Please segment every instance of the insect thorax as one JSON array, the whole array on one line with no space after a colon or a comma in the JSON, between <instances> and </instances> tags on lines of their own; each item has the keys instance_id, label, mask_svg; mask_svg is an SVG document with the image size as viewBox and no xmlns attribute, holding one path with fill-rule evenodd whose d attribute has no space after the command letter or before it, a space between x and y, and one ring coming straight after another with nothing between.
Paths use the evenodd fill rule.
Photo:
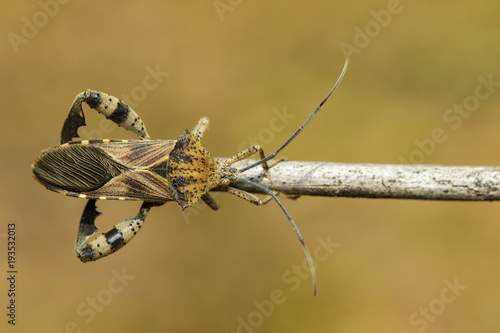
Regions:
<instances>
[{"instance_id":1,"label":"insect thorax","mask_svg":"<svg viewBox=\"0 0 500 333\"><path fill-rule=\"evenodd\" d=\"M218 186L221 180L221 165L203 146L197 138L186 130L177 141L175 146L170 155L167 170L167 176L169 180L169 185L177 202L184 209L194 204L205 194L212 189Z\"/></svg>"}]
</instances>

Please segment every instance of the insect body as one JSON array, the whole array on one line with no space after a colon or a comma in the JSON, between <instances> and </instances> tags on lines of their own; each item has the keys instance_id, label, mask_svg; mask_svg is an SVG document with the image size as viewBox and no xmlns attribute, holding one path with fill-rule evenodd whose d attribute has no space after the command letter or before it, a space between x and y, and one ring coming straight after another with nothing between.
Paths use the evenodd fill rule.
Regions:
<instances>
[{"instance_id":1,"label":"insect body","mask_svg":"<svg viewBox=\"0 0 500 333\"><path fill-rule=\"evenodd\" d=\"M193 205L201 199L215 211L219 206L208 193L214 190L227 192L236 195L257 205L262 205L274 199L287 216L299 238L310 264L315 291L316 287L314 267L308 250L292 218L272 191L251 181L239 178L238 174L258 165L262 165L265 170L269 168L267 161L274 157L300 133L304 127L331 95L341 80L348 64L347 60L342 73L334 87L306 121L285 144L267 157L260 146L255 145L222 162L214 158L201 144L201 139L208 126L208 119L202 117L191 132L186 131L176 140L151 140L141 119L133 110L115 97L91 90L81 93L75 99L61 131L61 145L45 150L32 166L35 178L48 189L65 195L89 199L81 218L75 249L77 256L84 262L95 260L108 255L121 248L133 238L142 226L151 207L161 205L169 201L175 201L184 209ZM86 124L82 107L83 102L124 128L137 134L141 140L91 140L71 141L78 136L77 129ZM96 233L95 220L100 214L96 209L96 200L138 200L144 201L137 215L117 224L110 230L90 242L90 238ZM247 182L269 195L263 199L231 186L234 182ZM241 170L231 167L232 164L258 152L262 160Z\"/></svg>"}]
</instances>

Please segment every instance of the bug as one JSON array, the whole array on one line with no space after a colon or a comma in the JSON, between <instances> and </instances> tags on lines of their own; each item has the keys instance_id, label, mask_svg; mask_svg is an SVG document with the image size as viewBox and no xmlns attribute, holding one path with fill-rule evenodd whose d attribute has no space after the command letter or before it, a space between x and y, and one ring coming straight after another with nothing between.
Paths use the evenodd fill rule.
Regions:
<instances>
[{"instance_id":1,"label":"bug","mask_svg":"<svg viewBox=\"0 0 500 333\"><path fill-rule=\"evenodd\" d=\"M304 128L334 92L344 76L349 60L345 61L344 67L335 85L307 119L287 141L276 151L266 156L261 146L255 144L222 162L214 158L201 144L201 139L208 128L209 120L202 117L191 132L186 130L177 140L151 140L139 115L118 98L96 91L88 90L77 95L65 120L61 134L60 145L44 151L31 167L35 178L48 189L63 194L88 200L80 221L74 252L82 262L93 261L115 252L129 242L141 228L150 209L170 201L176 201L184 210L201 200L216 211L220 207L208 193L213 190L230 193L260 206L273 199L286 215L301 242L310 266L314 289L316 294L316 274L309 251L293 219L273 191L251 181L240 178L239 174L261 164L266 171L270 166L267 162L281 152ZM78 128L86 125L82 106L83 102L120 126L138 135L139 140L106 139L102 140L72 140L78 137ZM96 218L101 214L96 208L96 200L136 200L144 201L137 215L115 225L108 231L88 242L98 229L95 225ZM247 182L268 195L263 199L230 185L236 182ZM242 169L233 168L232 164L257 153L261 156L259 161Z\"/></svg>"}]
</instances>

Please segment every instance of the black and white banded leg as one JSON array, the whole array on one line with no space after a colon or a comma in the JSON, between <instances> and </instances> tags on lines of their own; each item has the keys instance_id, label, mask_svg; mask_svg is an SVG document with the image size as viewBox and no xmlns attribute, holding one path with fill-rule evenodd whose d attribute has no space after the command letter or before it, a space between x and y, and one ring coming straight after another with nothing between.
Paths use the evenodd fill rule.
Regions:
<instances>
[{"instance_id":1,"label":"black and white banded leg","mask_svg":"<svg viewBox=\"0 0 500 333\"><path fill-rule=\"evenodd\" d=\"M148 202L144 202L141 207L137 215L113 226L108 232L104 233L89 243L86 242L96 233L98 229L95 225L95 220L101 213L96 210L96 200L89 200L83 212L79 228L75 249L76 254L82 262L94 261L115 252L129 242L140 230L151 207L158 204Z\"/></svg>"},{"instance_id":2,"label":"black and white banded leg","mask_svg":"<svg viewBox=\"0 0 500 333\"><path fill-rule=\"evenodd\" d=\"M136 134L142 139L150 139L143 122L136 112L118 98L93 90L88 90L77 95L73 103L69 113L65 121L61 135L61 144L67 143L73 138L78 136L78 128L85 125L85 118L82 107L84 101L90 108L94 109L120 126Z\"/></svg>"},{"instance_id":3,"label":"black and white banded leg","mask_svg":"<svg viewBox=\"0 0 500 333\"><path fill-rule=\"evenodd\" d=\"M92 261L108 255L118 250L131 240L141 228L148 213L151 207L162 203L157 204L148 202L144 202L136 216L117 224L110 230L89 243L89 239L99 230L95 225L95 220L100 214L96 209L96 199L90 199L87 204L82 215L79 227L77 239L75 247L75 252L82 262ZM73 138L78 137L78 128L85 125L85 118L82 107L83 101L91 108L97 111L120 126L136 134L142 139L150 139L143 122L136 112L116 97L96 91L88 90L77 95L65 120L61 134L61 144L65 144L71 141Z\"/></svg>"}]
</instances>

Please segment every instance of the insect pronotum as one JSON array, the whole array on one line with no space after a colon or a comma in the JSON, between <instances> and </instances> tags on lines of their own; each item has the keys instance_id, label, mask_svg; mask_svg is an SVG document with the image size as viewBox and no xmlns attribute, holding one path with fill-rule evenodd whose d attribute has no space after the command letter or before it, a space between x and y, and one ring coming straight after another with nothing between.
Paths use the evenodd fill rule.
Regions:
<instances>
[{"instance_id":1,"label":"insect pronotum","mask_svg":"<svg viewBox=\"0 0 500 333\"><path fill-rule=\"evenodd\" d=\"M258 205L264 205L272 199L279 205L294 229L305 252L310 268L313 281L314 294L316 294L316 273L310 253L294 221L274 192L263 186L238 176L245 171L260 165L266 170L271 167L267 162L281 152L303 129L317 113L339 85L350 61L346 60L342 71L335 85L307 119L287 141L274 152L266 156L261 146L254 145L222 162L214 158L201 144L201 140L208 127L208 119L203 116L191 132L186 131L176 140L150 140L143 122L138 114L117 98L97 91L88 90L77 95L65 120L61 134L60 145L43 151L32 167L35 179L50 190L70 196L88 199L80 221L74 252L82 262L93 261L115 252L129 242L138 232L151 208L174 200L184 209L193 205L201 199L215 211L219 206L210 195L209 191L225 191ZM86 124L82 106L83 102L120 126L138 135L141 140L119 140L115 139L93 140L72 140L78 136L78 128ZM98 229L95 225L95 220L100 214L96 208L96 200L136 200L144 201L137 215L115 225L107 232L88 242ZM248 183L267 195L264 199L231 186L237 182ZM230 165L257 153L261 156L259 161L239 170Z\"/></svg>"}]
</instances>

